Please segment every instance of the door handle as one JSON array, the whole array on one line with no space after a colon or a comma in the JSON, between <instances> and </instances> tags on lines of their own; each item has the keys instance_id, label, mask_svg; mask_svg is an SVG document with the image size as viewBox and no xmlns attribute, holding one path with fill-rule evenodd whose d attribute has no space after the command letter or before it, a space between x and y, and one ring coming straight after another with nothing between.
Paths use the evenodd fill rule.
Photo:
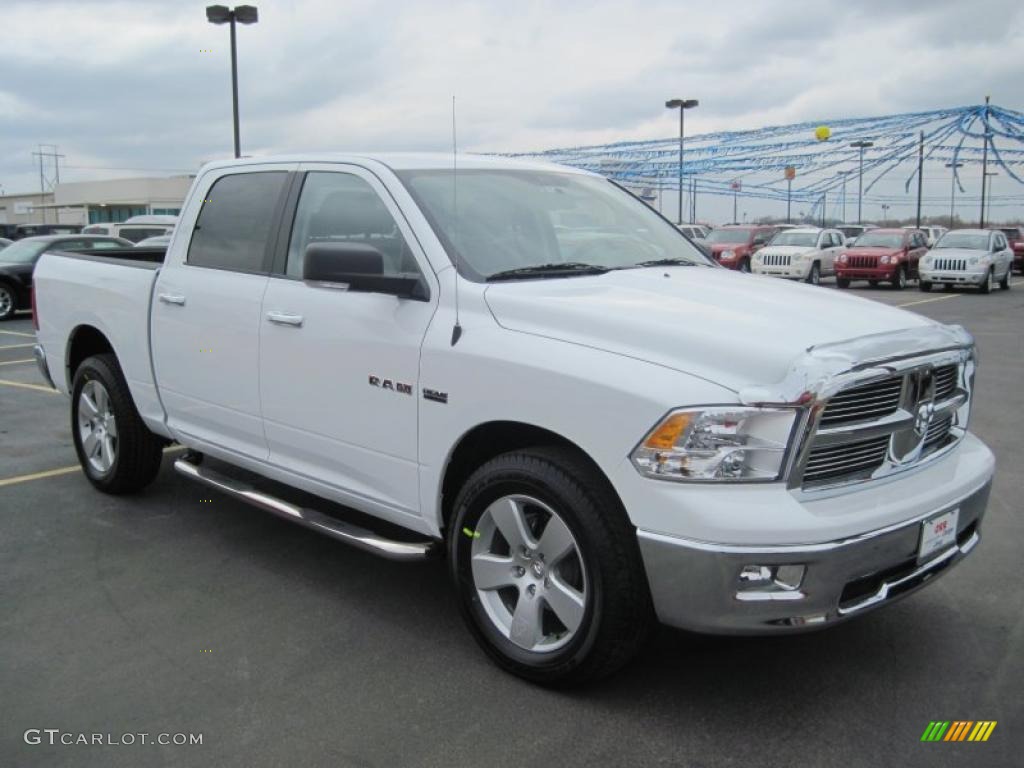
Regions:
<instances>
[{"instance_id":1,"label":"door handle","mask_svg":"<svg viewBox=\"0 0 1024 768\"><path fill-rule=\"evenodd\" d=\"M271 311L266 314L268 320L273 323L281 325L287 325L295 327L302 327L304 320L303 316L274 311Z\"/></svg>"},{"instance_id":2,"label":"door handle","mask_svg":"<svg viewBox=\"0 0 1024 768\"><path fill-rule=\"evenodd\" d=\"M185 296L165 293L161 293L158 297L161 302L174 305L184 306L186 302Z\"/></svg>"}]
</instances>

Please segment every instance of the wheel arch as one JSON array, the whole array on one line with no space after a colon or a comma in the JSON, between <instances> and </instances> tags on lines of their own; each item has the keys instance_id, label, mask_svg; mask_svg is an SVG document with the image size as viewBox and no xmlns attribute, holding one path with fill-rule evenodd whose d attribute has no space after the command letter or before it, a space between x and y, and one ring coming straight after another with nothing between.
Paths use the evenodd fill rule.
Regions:
<instances>
[{"instance_id":1,"label":"wheel arch","mask_svg":"<svg viewBox=\"0 0 1024 768\"><path fill-rule=\"evenodd\" d=\"M87 324L80 324L73 329L68 338L65 354L65 375L69 392L70 392L74 374L83 361L89 357L99 354L110 353L117 356L115 349L105 334L94 326Z\"/></svg>"},{"instance_id":2,"label":"wheel arch","mask_svg":"<svg viewBox=\"0 0 1024 768\"><path fill-rule=\"evenodd\" d=\"M441 532L446 531L454 511L454 501L461 486L476 469L491 459L501 454L530 447L553 446L568 449L591 467L606 484L606 489L621 507L622 502L609 477L595 460L577 443L552 430L522 421L510 420L495 420L478 424L463 433L453 446L448 456L439 487L437 500L438 522Z\"/></svg>"}]
</instances>

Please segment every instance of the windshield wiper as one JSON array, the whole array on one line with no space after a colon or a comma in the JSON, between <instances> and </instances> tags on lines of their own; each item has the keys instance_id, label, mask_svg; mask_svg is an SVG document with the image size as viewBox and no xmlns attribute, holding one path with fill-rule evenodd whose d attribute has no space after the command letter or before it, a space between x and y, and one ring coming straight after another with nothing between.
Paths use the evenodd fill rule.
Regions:
<instances>
[{"instance_id":1,"label":"windshield wiper","mask_svg":"<svg viewBox=\"0 0 1024 768\"><path fill-rule=\"evenodd\" d=\"M607 273L609 269L602 266L578 262L564 262L562 263L550 263L517 268L497 272L488 276L487 281L507 280L534 277L554 277L574 275L590 275Z\"/></svg>"},{"instance_id":2,"label":"windshield wiper","mask_svg":"<svg viewBox=\"0 0 1024 768\"><path fill-rule=\"evenodd\" d=\"M690 260L677 258L665 258L638 262L632 266L638 267L673 266L697 266L697 263Z\"/></svg>"}]
</instances>

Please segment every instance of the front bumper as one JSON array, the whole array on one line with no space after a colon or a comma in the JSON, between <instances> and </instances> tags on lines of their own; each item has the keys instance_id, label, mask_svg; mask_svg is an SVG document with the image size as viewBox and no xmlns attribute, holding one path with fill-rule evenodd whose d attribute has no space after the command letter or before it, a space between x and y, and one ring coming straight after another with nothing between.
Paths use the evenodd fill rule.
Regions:
<instances>
[{"instance_id":1,"label":"front bumper","mask_svg":"<svg viewBox=\"0 0 1024 768\"><path fill-rule=\"evenodd\" d=\"M980 528L991 486L990 474L978 488L961 497L904 522L840 540L816 544L763 546L721 545L639 530L638 539L658 617L665 624L694 631L724 634L763 634L814 629L849 618L912 593L954 565L974 549L980 539ZM799 565L806 568L798 588L787 591L749 589L739 577L745 566ZM922 562L916 559L923 523L951 509L959 509L956 542Z\"/></svg>"},{"instance_id":2,"label":"front bumper","mask_svg":"<svg viewBox=\"0 0 1024 768\"><path fill-rule=\"evenodd\" d=\"M889 281L894 279L897 266L892 266L873 268L845 268L837 265L836 270L836 278L855 280L866 280Z\"/></svg>"},{"instance_id":3,"label":"front bumper","mask_svg":"<svg viewBox=\"0 0 1024 768\"><path fill-rule=\"evenodd\" d=\"M920 279L925 282L943 284L979 285L986 281L990 266L986 265L974 271L934 271L921 268L920 273Z\"/></svg>"},{"instance_id":4,"label":"front bumper","mask_svg":"<svg viewBox=\"0 0 1024 768\"><path fill-rule=\"evenodd\" d=\"M33 355L40 373L47 385L56 390L56 387L49 371L46 355L42 345L36 344L33 348Z\"/></svg>"},{"instance_id":5,"label":"front bumper","mask_svg":"<svg viewBox=\"0 0 1024 768\"><path fill-rule=\"evenodd\" d=\"M810 273L811 261L806 264L800 263L787 266L768 266L755 262L752 266L752 272L755 274L776 277L805 280Z\"/></svg>"}]
</instances>

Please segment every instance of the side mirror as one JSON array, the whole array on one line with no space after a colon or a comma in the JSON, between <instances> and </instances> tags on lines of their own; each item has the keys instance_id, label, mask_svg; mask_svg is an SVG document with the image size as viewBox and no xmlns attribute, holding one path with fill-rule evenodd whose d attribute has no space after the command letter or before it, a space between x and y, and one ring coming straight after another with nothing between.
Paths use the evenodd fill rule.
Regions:
<instances>
[{"instance_id":1,"label":"side mirror","mask_svg":"<svg viewBox=\"0 0 1024 768\"><path fill-rule=\"evenodd\" d=\"M384 257L381 251L370 245L363 243L331 242L310 243L306 248L303 266L303 281L333 285L346 285L350 291L381 293L403 298L427 300L430 295L418 274L385 274L383 268Z\"/></svg>"}]
</instances>

